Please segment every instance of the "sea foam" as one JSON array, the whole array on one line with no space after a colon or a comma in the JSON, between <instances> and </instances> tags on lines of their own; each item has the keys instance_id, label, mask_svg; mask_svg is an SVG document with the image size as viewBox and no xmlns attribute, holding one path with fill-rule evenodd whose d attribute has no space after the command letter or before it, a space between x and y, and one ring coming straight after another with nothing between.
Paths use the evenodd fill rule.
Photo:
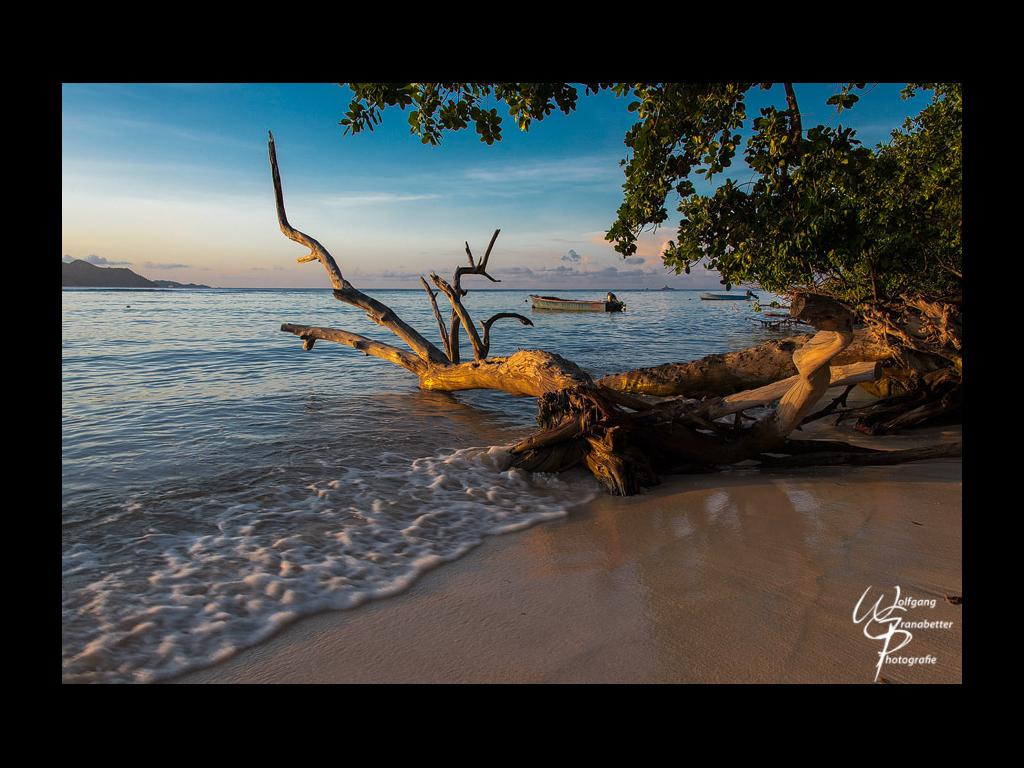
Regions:
<instances>
[{"instance_id":1,"label":"sea foam","mask_svg":"<svg viewBox=\"0 0 1024 768\"><path fill-rule=\"evenodd\" d=\"M554 476L509 469L510 456L505 448L463 448L412 461L386 453L372 469L344 468L338 476L311 483L291 484L286 476L217 497L194 493L175 500L181 519L205 524L169 524L168 501L156 499L155 524L115 541L106 536L99 545L77 543L63 552L63 681L68 682L150 682L228 659L242 649L258 643L301 616L321 611L346 609L406 590L425 570L463 555L489 535L504 533L563 516L573 506L597 495L596 483L583 473ZM145 516L147 498L126 499L123 508Z\"/></svg>"}]
</instances>

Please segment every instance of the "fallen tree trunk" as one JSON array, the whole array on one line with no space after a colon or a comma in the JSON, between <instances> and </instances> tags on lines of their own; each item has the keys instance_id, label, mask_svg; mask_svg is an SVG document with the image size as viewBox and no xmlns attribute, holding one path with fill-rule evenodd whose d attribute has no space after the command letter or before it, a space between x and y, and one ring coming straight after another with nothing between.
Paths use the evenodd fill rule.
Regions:
<instances>
[{"instance_id":1,"label":"fallen tree trunk","mask_svg":"<svg viewBox=\"0 0 1024 768\"><path fill-rule=\"evenodd\" d=\"M679 395L694 397L722 396L763 386L797 374L792 354L809 341L814 334L804 333L765 342L749 348L730 353L709 355L696 361L681 363L671 363L609 375L598 380L601 385L624 392L665 397ZM889 360L892 356L892 350L865 331L857 329L849 346L838 354L832 362L836 365Z\"/></svg>"},{"instance_id":2,"label":"fallen tree trunk","mask_svg":"<svg viewBox=\"0 0 1024 768\"><path fill-rule=\"evenodd\" d=\"M429 278L452 306L451 325L446 328L432 287L421 277L445 351L428 341L386 306L347 283L334 259L318 241L291 226L287 219L274 142L270 135L269 152L280 228L286 237L311 249L299 262L318 260L329 274L336 299L363 309L372 321L393 332L411 351L340 329L285 323L280 328L301 338L307 351L319 340L341 343L415 373L423 389L452 392L469 389L489 389L538 398L538 432L510 448L513 466L535 471L557 472L582 464L613 494L628 495L659 482L658 473L703 471L749 459L778 463L772 454L787 454L787 435L801 424L829 386L845 386L878 378L878 363L859 359L870 352L858 350L853 361L843 357L855 340L852 311L832 300L815 294L796 294L791 302L790 315L816 328L815 335L774 342L767 355L746 351L675 367L698 386L701 366L708 383L705 387L686 385L686 393L720 391L727 381L758 381L757 388L702 400L676 397L653 404L632 395L630 391L652 392L642 383L663 381L655 375L633 372L595 382L587 372L557 354L541 350L522 350L506 357L489 358L491 327L498 319L514 319L531 326L529 318L505 311L481 322L482 338L462 300L469 292L460 284L463 275L479 275L497 282L486 270L499 230L495 230L484 256L477 262L466 244L469 265L457 268L450 283L432 272ZM742 411L779 401L774 411L744 428ZM460 362L459 329L465 331L474 352L474 361ZM845 359L854 364L832 368L831 363ZM801 445L793 456L809 453L807 445ZM725 374L742 368L745 378ZM733 424L722 423L721 418L733 415Z\"/></svg>"}]
</instances>

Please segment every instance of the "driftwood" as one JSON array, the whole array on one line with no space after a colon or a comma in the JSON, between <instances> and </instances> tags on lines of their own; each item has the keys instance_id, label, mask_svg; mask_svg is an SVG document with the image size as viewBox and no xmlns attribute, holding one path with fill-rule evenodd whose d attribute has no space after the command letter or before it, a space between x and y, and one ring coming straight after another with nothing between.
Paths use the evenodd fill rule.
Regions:
<instances>
[{"instance_id":1,"label":"driftwood","mask_svg":"<svg viewBox=\"0 0 1024 768\"><path fill-rule=\"evenodd\" d=\"M602 385L628 393L660 396L687 395L692 397L721 396L766 385L797 374L792 354L812 338L813 334L803 333L776 340L768 341L746 349L724 354L714 354L688 363L671 363L605 376L599 380ZM893 357L891 349L863 330L856 330L849 346L840 352L832 361L835 366L868 361L885 361Z\"/></svg>"},{"instance_id":2,"label":"driftwood","mask_svg":"<svg viewBox=\"0 0 1024 768\"><path fill-rule=\"evenodd\" d=\"M279 224L284 236L310 249L299 261L320 261L331 281L336 299L364 310L372 321L392 332L408 350L340 329L286 323L280 328L301 338L307 351L319 340L340 343L402 367L417 376L422 389L452 392L469 389L492 389L537 398L540 431L511 447L512 465L528 470L554 472L585 465L610 493L628 495L659 482L658 473L706 471L749 459L776 466L785 454L804 463L819 458L827 464L837 455L861 455L856 449L838 444L810 449L786 437L808 417L826 389L876 379L879 374L878 358L859 356L833 368L855 340L852 311L830 299L812 294L795 294L789 314L817 329L815 335L779 341L757 376L749 372L758 366L733 366L746 371L733 380L756 384L724 397L696 397L721 391L726 365L704 361L677 367L692 384L671 390L689 395L650 403L630 392L662 394L657 388L622 384L653 379L650 373L632 372L596 381L575 363L544 350L522 350L506 357L489 357L492 325L499 319L514 319L531 326L529 317L502 311L481 322L482 337L463 301L468 292L461 279L472 274L497 282L486 270L500 229L495 231L482 258L477 261L466 243L467 264L456 269L450 282L431 272L429 282L421 277L440 335L442 349L429 341L386 306L356 289L344 278L336 261L321 243L288 223L273 136L269 137L269 151ZM459 331L465 332L473 351L474 361L460 361ZM433 287L448 300L452 313L446 327ZM776 407L759 420L742 412L777 402ZM923 456L892 453L888 461L915 460ZM732 353L731 361L742 361L744 353Z\"/></svg>"},{"instance_id":3,"label":"driftwood","mask_svg":"<svg viewBox=\"0 0 1024 768\"><path fill-rule=\"evenodd\" d=\"M892 348L899 367L891 370L876 394L889 396L868 407L841 412L840 419L857 415L855 428L869 434L883 434L925 424L939 424L960 420L962 401L962 301L960 296L930 297L903 295L896 300L875 303L862 309L865 320L874 337Z\"/></svg>"}]
</instances>

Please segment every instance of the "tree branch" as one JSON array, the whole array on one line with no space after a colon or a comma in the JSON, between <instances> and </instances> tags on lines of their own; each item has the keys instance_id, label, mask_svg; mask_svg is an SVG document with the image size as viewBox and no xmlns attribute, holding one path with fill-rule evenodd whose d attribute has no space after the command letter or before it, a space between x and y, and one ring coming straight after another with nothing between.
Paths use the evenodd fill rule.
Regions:
<instances>
[{"instance_id":1,"label":"tree branch","mask_svg":"<svg viewBox=\"0 0 1024 768\"><path fill-rule=\"evenodd\" d=\"M483 344L467 311L463 305L458 290L442 278L435 272L430 272L430 278L434 283L449 300L455 312L470 336L470 341L474 351L474 358L479 361L487 356L484 349Z\"/></svg>"},{"instance_id":2,"label":"tree branch","mask_svg":"<svg viewBox=\"0 0 1024 768\"><path fill-rule=\"evenodd\" d=\"M437 323L442 341L448 358L453 362L458 362L453 359L451 348L451 341L445 327L436 301L436 297L434 292L424 278L421 275L420 280L429 298L434 316Z\"/></svg>"},{"instance_id":3,"label":"tree branch","mask_svg":"<svg viewBox=\"0 0 1024 768\"><path fill-rule=\"evenodd\" d=\"M798 105L794 88L792 83L784 83L785 92L786 92L787 105L791 120L791 127L790 136L793 152L799 156L799 141L802 136L802 123Z\"/></svg>"},{"instance_id":4,"label":"tree branch","mask_svg":"<svg viewBox=\"0 0 1024 768\"><path fill-rule=\"evenodd\" d=\"M419 358L393 346L367 338L363 336L338 329L290 324L281 325L281 330L298 336L303 339L305 349L311 349L315 340L319 339L337 342L359 350L368 355L380 358L396 364L414 373L418 376L423 374L429 369L429 364Z\"/></svg>"},{"instance_id":5,"label":"tree branch","mask_svg":"<svg viewBox=\"0 0 1024 768\"><path fill-rule=\"evenodd\" d=\"M494 315L486 321L480 321L484 331L484 335L482 341L482 347L483 357L486 357L489 352L490 340L490 326L497 320L505 318L513 318L517 319L524 325L534 326L532 321L524 316L516 313L502 312Z\"/></svg>"},{"instance_id":6,"label":"tree branch","mask_svg":"<svg viewBox=\"0 0 1024 768\"><path fill-rule=\"evenodd\" d=\"M396 315L389 307L361 292L345 280L334 258L317 240L291 226L287 219L273 133L269 133L268 148L273 180L279 225L282 232L287 238L310 248L310 253L299 259L300 263L316 259L322 263L331 281L336 299L364 310L372 322L387 328L408 344L420 359L439 364L449 363L449 359L444 353Z\"/></svg>"},{"instance_id":7,"label":"tree branch","mask_svg":"<svg viewBox=\"0 0 1024 768\"><path fill-rule=\"evenodd\" d=\"M459 363L461 358L460 345L460 334L459 329L461 325L461 321L457 312L453 308L451 312L449 323L449 331L451 360L453 364Z\"/></svg>"},{"instance_id":8,"label":"tree branch","mask_svg":"<svg viewBox=\"0 0 1024 768\"><path fill-rule=\"evenodd\" d=\"M453 278L452 284L459 292L460 296L465 296L467 291L461 288L461 276L468 274L474 274L481 275L494 282L502 282L498 279L494 278L486 272L486 270L489 258L500 229L496 229L493 234L483 258L475 263L467 241L466 252L469 259L470 267L461 266L457 268Z\"/></svg>"},{"instance_id":9,"label":"tree branch","mask_svg":"<svg viewBox=\"0 0 1024 768\"><path fill-rule=\"evenodd\" d=\"M283 198L282 186L276 154L276 149L272 132L268 132L268 146L279 226L283 234L288 238L310 248L310 253L298 259L299 263L315 260L321 261L335 289L340 290L345 288L346 282L336 262L327 250L315 239L292 227L288 221Z\"/></svg>"},{"instance_id":10,"label":"tree branch","mask_svg":"<svg viewBox=\"0 0 1024 768\"><path fill-rule=\"evenodd\" d=\"M501 282L486 273L486 267L493 247L501 228L495 230L489 243L483 259L475 262L468 241L464 243L470 267L461 266L456 269L453 275L451 286L455 295L461 304L461 298L467 295L468 291L461 286L461 277L466 274L481 274L493 282ZM450 358L453 363L460 363L460 337L459 326L465 324L462 314L468 319L468 313L463 306L461 315L453 300L453 308L449 319ZM472 342L475 337L479 341L471 321L466 326ZM480 347L473 343L475 359L480 359L479 354ZM446 291L446 295L452 301L451 297Z\"/></svg>"}]
</instances>

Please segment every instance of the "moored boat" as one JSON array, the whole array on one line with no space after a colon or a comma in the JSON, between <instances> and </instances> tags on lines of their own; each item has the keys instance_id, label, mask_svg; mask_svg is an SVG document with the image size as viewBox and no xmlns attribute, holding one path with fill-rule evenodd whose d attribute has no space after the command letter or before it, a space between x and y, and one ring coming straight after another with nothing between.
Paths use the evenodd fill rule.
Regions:
<instances>
[{"instance_id":1,"label":"moored boat","mask_svg":"<svg viewBox=\"0 0 1024 768\"><path fill-rule=\"evenodd\" d=\"M530 295L533 309L573 311L586 311L615 312L622 311L625 305L615 297L614 293L609 292L605 300L585 300L567 299L550 296Z\"/></svg>"},{"instance_id":2,"label":"moored boat","mask_svg":"<svg viewBox=\"0 0 1024 768\"><path fill-rule=\"evenodd\" d=\"M756 300L759 298L748 289L744 294L716 294L704 292L700 294L700 300L746 300L752 298Z\"/></svg>"}]
</instances>

